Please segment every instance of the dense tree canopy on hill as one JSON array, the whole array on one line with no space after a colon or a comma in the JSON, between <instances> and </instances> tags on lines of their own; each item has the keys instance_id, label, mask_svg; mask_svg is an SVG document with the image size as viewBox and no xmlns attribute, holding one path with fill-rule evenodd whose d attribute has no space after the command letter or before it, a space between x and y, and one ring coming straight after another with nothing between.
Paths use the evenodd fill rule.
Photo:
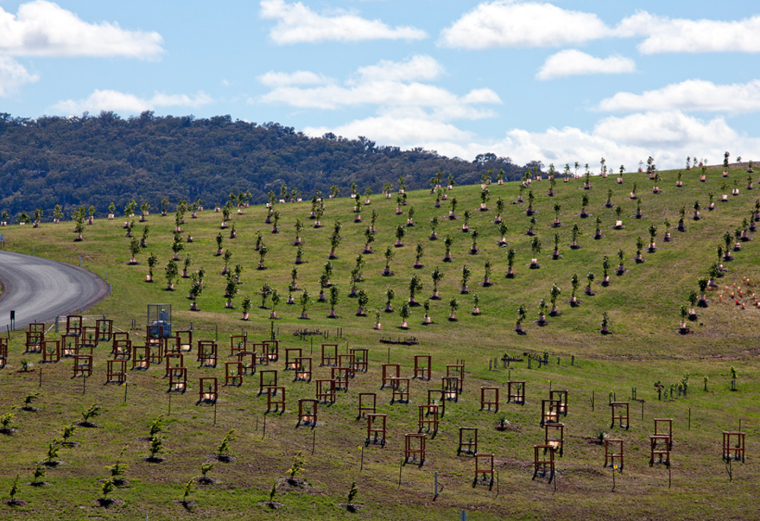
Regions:
<instances>
[{"instance_id":1,"label":"dense tree canopy on hill","mask_svg":"<svg viewBox=\"0 0 760 521\"><path fill-rule=\"evenodd\" d=\"M504 169L505 181L520 178L526 169L491 153L479 155L473 162L443 157L434 152L421 149L402 151L397 147L382 147L363 137L351 140L327 134L321 138L310 138L291 128L275 123L258 124L232 120L229 115L196 120L193 116L156 117L151 111L125 120L112 112L102 112L99 116L20 118L0 113L0 208L12 215L42 207L48 220L54 206L59 203L67 216L79 205L94 205L98 214L104 214L112 201L120 209L130 201L149 202L154 210L164 197L170 201L202 199L206 205L225 202L231 192L251 191L251 202L263 202L271 189L279 195L282 184L298 189L308 199L317 189L327 194L334 183L346 194L348 186L355 182L361 192L368 188L378 194L384 182L396 183L402 175L409 189L428 187L431 178L440 170L445 181L451 172L458 185L479 182L484 171Z\"/></svg>"}]
</instances>

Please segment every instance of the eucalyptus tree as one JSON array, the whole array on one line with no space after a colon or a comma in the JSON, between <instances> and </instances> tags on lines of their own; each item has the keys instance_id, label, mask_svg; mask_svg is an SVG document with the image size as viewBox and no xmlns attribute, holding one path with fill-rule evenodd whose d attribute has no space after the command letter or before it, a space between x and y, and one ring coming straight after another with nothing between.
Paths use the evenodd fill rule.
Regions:
<instances>
[{"instance_id":1,"label":"eucalyptus tree","mask_svg":"<svg viewBox=\"0 0 760 521\"><path fill-rule=\"evenodd\" d=\"M460 293L465 294L470 293L468 289L467 284L471 276L471 271L468 265L466 263L461 269L462 276L461 279L461 289Z\"/></svg>"},{"instance_id":2,"label":"eucalyptus tree","mask_svg":"<svg viewBox=\"0 0 760 521\"><path fill-rule=\"evenodd\" d=\"M561 293L561 289L554 282L550 291L550 301L552 305L550 312L550 316L555 316L559 315L559 311L557 305L557 299Z\"/></svg>"},{"instance_id":3,"label":"eucalyptus tree","mask_svg":"<svg viewBox=\"0 0 760 521\"><path fill-rule=\"evenodd\" d=\"M531 242L531 249L534 256L531 261L530 266L531 269L537 269L541 267L538 261L538 258L541 252L541 241L536 235Z\"/></svg>"},{"instance_id":4,"label":"eucalyptus tree","mask_svg":"<svg viewBox=\"0 0 760 521\"><path fill-rule=\"evenodd\" d=\"M457 204L457 200L454 196L451 200L450 205L450 209L448 214L448 218L451 220L455 220L457 218L455 213Z\"/></svg>"},{"instance_id":5,"label":"eucalyptus tree","mask_svg":"<svg viewBox=\"0 0 760 521\"><path fill-rule=\"evenodd\" d=\"M130 259L128 263L130 265L134 265L138 264L136 257L140 250L140 246L138 241L133 237L128 246L130 253Z\"/></svg>"},{"instance_id":6,"label":"eucalyptus tree","mask_svg":"<svg viewBox=\"0 0 760 521\"><path fill-rule=\"evenodd\" d=\"M299 299L299 303L301 308L301 314L300 319L308 319L308 309L312 303L312 299L307 289L304 289Z\"/></svg>"},{"instance_id":7,"label":"eucalyptus tree","mask_svg":"<svg viewBox=\"0 0 760 521\"><path fill-rule=\"evenodd\" d=\"M421 262L421 258L423 257L424 253L424 248L421 243L417 243L415 255L415 262L413 266L414 269L420 269L424 267L424 266Z\"/></svg>"},{"instance_id":8,"label":"eucalyptus tree","mask_svg":"<svg viewBox=\"0 0 760 521\"><path fill-rule=\"evenodd\" d=\"M578 223L575 223L571 231L571 243L570 245L571 249L579 249L581 246L577 244L577 239L580 232L580 230L577 224Z\"/></svg>"},{"instance_id":9,"label":"eucalyptus tree","mask_svg":"<svg viewBox=\"0 0 760 521\"><path fill-rule=\"evenodd\" d=\"M572 287L570 304L574 307L579 305L576 294L579 286L580 282L579 278L577 274L573 274L571 278L571 287Z\"/></svg>"},{"instance_id":10,"label":"eucalyptus tree","mask_svg":"<svg viewBox=\"0 0 760 521\"><path fill-rule=\"evenodd\" d=\"M499 229L500 239L496 244L500 247L506 247L508 244L506 237L506 235L508 231L508 227L505 222L501 222L499 225Z\"/></svg>"},{"instance_id":11,"label":"eucalyptus tree","mask_svg":"<svg viewBox=\"0 0 760 521\"><path fill-rule=\"evenodd\" d=\"M451 247L453 244L453 239L451 236L447 235L444 240L445 252L444 259L443 257L443 262L451 262L453 259L451 255Z\"/></svg>"},{"instance_id":12,"label":"eucalyptus tree","mask_svg":"<svg viewBox=\"0 0 760 521\"><path fill-rule=\"evenodd\" d=\"M179 276L179 272L177 264L174 260L170 260L165 268L165 275L167 282L167 291L174 291L174 284Z\"/></svg>"},{"instance_id":13,"label":"eucalyptus tree","mask_svg":"<svg viewBox=\"0 0 760 521\"><path fill-rule=\"evenodd\" d=\"M553 223L553 227L559 227L561 226L561 222L559 216L561 210L561 206L559 203L555 203L553 207L554 212L555 214L555 218Z\"/></svg>"},{"instance_id":14,"label":"eucalyptus tree","mask_svg":"<svg viewBox=\"0 0 760 521\"><path fill-rule=\"evenodd\" d=\"M146 248L147 246L147 240L149 233L149 225L144 225L142 235L140 241L140 247L142 248Z\"/></svg>"},{"instance_id":15,"label":"eucalyptus tree","mask_svg":"<svg viewBox=\"0 0 760 521\"><path fill-rule=\"evenodd\" d=\"M503 220L502 218L502 214L504 210L504 202L501 196L500 195L497 199L496 204L496 208L497 210L496 215L494 221L495 224L501 224Z\"/></svg>"},{"instance_id":16,"label":"eucalyptus tree","mask_svg":"<svg viewBox=\"0 0 760 521\"><path fill-rule=\"evenodd\" d=\"M369 301L369 298L366 292L362 288L358 292L358 309L356 315L362 317L366 316L366 311L367 305Z\"/></svg>"},{"instance_id":17,"label":"eucalyptus tree","mask_svg":"<svg viewBox=\"0 0 760 521\"><path fill-rule=\"evenodd\" d=\"M173 253L172 259L176 261L179 260L179 256L180 252L184 249L184 245L180 234L176 233L175 232L171 248Z\"/></svg>"},{"instance_id":18,"label":"eucalyptus tree","mask_svg":"<svg viewBox=\"0 0 760 521\"><path fill-rule=\"evenodd\" d=\"M370 254L375 252L372 250L371 245L375 240L375 237L370 227L369 227L364 231L365 240L364 247L362 251L365 254Z\"/></svg>"},{"instance_id":19,"label":"eucalyptus tree","mask_svg":"<svg viewBox=\"0 0 760 521\"><path fill-rule=\"evenodd\" d=\"M477 243L477 239L479 234L477 229L473 229L470 234L471 235L472 243L470 250L470 254L475 255L478 253Z\"/></svg>"},{"instance_id":20,"label":"eucalyptus tree","mask_svg":"<svg viewBox=\"0 0 760 521\"><path fill-rule=\"evenodd\" d=\"M444 277L444 273L440 270L437 265L431 274L431 276L433 283L433 294L431 298L433 300L440 300L438 289L439 285Z\"/></svg>"},{"instance_id":21,"label":"eucalyptus tree","mask_svg":"<svg viewBox=\"0 0 760 521\"><path fill-rule=\"evenodd\" d=\"M601 225L602 221L600 216L595 217L595 232L593 237L595 240L599 240L604 237L603 236L601 232Z\"/></svg>"},{"instance_id":22,"label":"eucalyptus tree","mask_svg":"<svg viewBox=\"0 0 760 521\"><path fill-rule=\"evenodd\" d=\"M415 212L414 206L410 206L407 212L407 219L406 226L409 227L414 227L416 223L415 222L414 220Z\"/></svg>"},{"instance_id":23,"label":"eucalyptus tree","mask_svg":"<svg viewBox=\"0 0 760 521\"><path fill-rule=\"evenodd\" d=\"M296 218L294 226L296 232L295 239L293 243L294 247L300 245L303 243L301 236L302 231L303 232L304 227L303 223L300 218Z\"/></svg>"},{"instance_id":24,"label":"eucalyptus tree","mask_svg":"<svg viewBox=\"0 0 760 521\"><path fill-rule=\"evenodd\" d=\"M535 197L532 191L533 190L529 190L528 195L528 207L526 210L526 215L530 216L534 214L533 204Z\"/></svg>"},{"instance_id":25,"label":"eucalyptus tree","mask_svg":"<svg viewBox=\"0 0 760 521\"><path fill-rule=\"evenodd\" d=\"M508 271L505 276L507 278L514 278L515 274L513 269L515 257L516 252L515 252L514 248L510 248L507 252Z\"/></svg>"},{"instance_id":26,"label":"eucalyptus tree","mask_svg":"<svg viewBox=\"0 0 760 521\"><path fill-rule=\"evenodd\" d=\"M655 239L657 231L657 227L653 224L651 224L648 229L650 237L650 241L648 249L649 253L653 253L657 250L656 249Z\"/></svg>"},{"instance_id":27,"label":"eucalyptus tree","mask_svg":"<svg viewBox=\"0 0 760 521\"><path fill-rule=\"evenodd\" d=\"M623 250L619 248L617 255L619 260L619 264L617 270L617 275L623 275L625 272L624 261L624 257L625 255Z\"/></svg>"},{"instance_id":28,"label":"eucalyptus tree","mask_svg":"<svg viewBox=\"0 0 760 521\"><path fill-rule=\"evenodd\" d=\"M526 310L524 304L520 304L517 309L517 317L515 331L519 334L524 334L524 330L522 328L522 324L526 317Z\"/></svg>"},{"instance_id":29,"label":"eucalyptus tree","mask_svg":"<svg viewBox=\"0 0 760 521\"><path fill-rule=\"evenodd\" d=\"M410 279L408 288L409 290L409 295L408 304L413 307L419 305L415 299L417 292L422 290L423 286L419 276L415 275Z\"/></svg>"},{"instance_id":30,"label":"eucalyptus tree","mask_svg":"<svg viewBox=\"0 0 760 521\"><path fill-rule=\"evenodd\" d=\"M449 302L449 307L450 313L448 319L450 321L457 321L456 314L456 312L459 306L459 304L456 298L452 298Z\"/></svg>"},{"instance_id":31,"label":"eucalyptus tree","mask_svg":"<svg viewBox=\"0 0 760 521\"><path fill-rule=\"evenodd\" d=\"M431 218L430 222L431 234L429 238L429 240L434 241L432 240L437 240L437 235L436 230L439 224L439 221L437 216L435 216Z\"/></svg>"},{"instance_id":32,"label":"eucalyptus tree","mask_svg":"<svg viewBox=\"0 0 760 521\"><path fill-rule=\"evenodd\" d=\"M238 288L234 278L231 273L228 273L226 280L225 289L225 296L227 300L225 304L225 308L234 309L233 301L236 296L238 292Z\"/></svg>"},{"instance_id":33,"label":"eucalyptus tree","mask_svg":"<svg viewBox=\"0 0 760 521\"><path fill-rule=\"evenodd\" d=\"M339 291L337 285L332 285L330 288L330 297L329 301L330 305L330 312L327 318L334 318L332 319L338 318L335 309L339 301Z\"/></svg>"},{"instance_id":34,"label":"eucalyptus tree","mask_svg":"<svg viewBox=\"0 0 760 521\"><path fill-rule=\"evenodd\" d=\"M158 258L152 251L147 260L149 271L148 275L146 277L146 282L153 283L153 277L154 269L158 262Z\"/></svg>"},{"instance_id":35,"label":"eucalyptus tree","mask_svg":"<svg viewBox=\"0 0 760 521\"><path fill-rule=\"evenodd\" d=\"M401 329L408 329L408 320L411 315L411 310L410 306L405 302L400 308L399 313L402 319Z\"/></svg>"},{"instance_id":36,"label":"eucalyptus tree","mask_svg":"<svg viewBox=\"0 0 760 521\"><path fill-rule=\"evenodd\" d=\"M189 297L191 301L190 311L198 311L200 310L197 305L197 300L203 291L203 277L200 272L193 273L191 280L191 287L189 293Z\"/></svg>"},{"instance_id":37,"label":"eucalyptus tree","mask_svg":"<svg viewBox=\"0 0 760 521\"><path fill-rule=\"evenodd\" d=\"M390 263L393 258L395 254L392 248L388 246L385 251L384 255L385 261L385 267L382 273L383 276L392 276L393 274L390 268Z\"/></svg>"},{"instance_id":38,"label":"eucalyptus tree","mask_svg":"<svg viewBox=\"0 0 760 521\"><path fill-rule=\"evenodd\" d=\"M556 260L560 258L559 246L560 240L560 234L555 232L554 237L554 248L552 253L552 257L555 261Z\"/></svg>"},{"instance_id":39,"label":"eucalyptus tree","mask_svg":"<svg viewBox=\"0 0 760 521\"><path fill-rule=\"evenodd\" d=\"M543 297L539 302L537 307L538 309L538 319L537 321L538 325L542 326L546 324L546 313L548 306L545 299Z\"/></svg>"},{"instance_id":40,"label":"eucalyptus tree","mask_svg":"<svg viewBox=\"0 0 760 521\"><path fill-rule=\"evenodd\" d=\"M482 285L484 287L489 287L494 284L491 281L491 276L493 267L491 261L487 260L484 265L484 277Z\"/></svg>"},{"instance_id":41,"label":"eucalyptus tree","mask_svg":"<svg viewBox=\"0 0 760 521\"><path fill-rule=\"evenodd\" d=\"M397 247L402 247L404 246L403 241L403 239L405 235L405 229L402 225L398 225L395 232L396 241L394 246Z\"/></svg>"},{"instance_id":42,"label":"eucalyptus tree","mask_svg":"<svg viewBox=\"0 0 760 521\"><path fill-rule=\"evenodd\" d=\"M388 287L384 294L385 294L386 298L386 302L384 311L390 313L394 312L393 311L392 303L395 298L395 292L392 288Z\"/></svg>"}]
</instances>

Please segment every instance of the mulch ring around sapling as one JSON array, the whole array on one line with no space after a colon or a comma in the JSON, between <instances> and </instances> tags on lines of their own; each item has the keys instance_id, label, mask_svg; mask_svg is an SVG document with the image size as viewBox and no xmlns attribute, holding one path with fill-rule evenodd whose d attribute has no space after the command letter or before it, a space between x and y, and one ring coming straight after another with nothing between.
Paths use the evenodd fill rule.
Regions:
<instances>
[{"instance_id":1,"label":"mulch ring around sapling","mask_svg":"<svg viewBox=\"0 0 760 521\"><path fill-rule=\"evenodd\" d=\"M337 506L349 512L356 512L362 510L364 507L364 505L356 504L352 503L348 504L344 504L342 502L341 504L337 504Z\"/></svg>"},{"instance_id":2,"label":"mulch ring around sapling","mask_svg":"<svg viewBox=\"0 0 760 521\"><path fill-rule=\"evenodd\" d=\"M22 507L27 505L28 503L27 501L18 499L14 499L12 500L4 501L3 503L12 508L15 507Z\"/></svg>"},{"instance_id":3,"label":"mulch ring around sapling","mask_svg":"<svg viewBox=\"0 0 760 521\"><path fill-rule=\"evenodd\" d=\"M292 478L279 478L277 482L278 490L286 491L281 489L281 487L286 487L292 490L292 489L307 490L312 489L312 487L305 479L298 477Z\"/></svg>"},{"instance_id":4,"label":"mulch ring around sapling","mask_svg":"<svg viewBox=\"0 0 760 521\"><path fill-rule=\"evenodd\" d=\"M197 506L197 502L195 501L177 500L173 500L174 503L183 506L185 509L190 510L194 507Z\"/></svg>"},{"instance_id":5,"label":"mulch ring around sapling","mask_svg":"<svg viewBox=\"0 0 760 521\"><path fill-rule=\"evenodd\" d=\"M125 500L114 498L100 498L92 501L99 507L106 508L106 509L115 506L120 506L125 504Z\"/></svg>"},{"instance_id":6,"label":"mulch ring around sapling","mask_svg":"<svg viewBox=\"0 0 760 521\"><path fill-rule=\"evenodd\" d=\"M206 455L208 461L217 461L223 463L230 463L238 459L234 456L225 454L221 455L218 454Z\"/></svg>"},{"instance_id":7,"label":"mulch ring around sapling","mask_svg":"<svg viewBox=\"0 0 760 521\"><path fill-rule=\"evenodd\" d=\"M265 501L267 502L262 502L256 503L260 506L267 509L276 509L286 506L283 504L285 503Z\"/></svg>"},{"instance_id":8,"label":"mulch ring around sapling","mask_svg":"<svg viewBox=\"0 0 760 521\"><path fill-rule=\"evenodd\" d=\"M130 481L126 479L122 478L112 478L111 480L115 487L120 488L129 488L130 484ZM100 479L97 483L103 483L108 480L104 479Z\"/></svg>"}]
</instances>

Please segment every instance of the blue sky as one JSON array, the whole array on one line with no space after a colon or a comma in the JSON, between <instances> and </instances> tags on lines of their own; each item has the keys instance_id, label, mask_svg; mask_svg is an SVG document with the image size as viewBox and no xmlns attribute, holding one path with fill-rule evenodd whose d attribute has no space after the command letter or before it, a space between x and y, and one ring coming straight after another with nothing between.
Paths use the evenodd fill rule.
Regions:
<instances>
[{"instance_id":1,"label":"blue sky","mask_svg":"<svg viewBox=\"0 0 760 521\"><path fill-rule=\"evenodd\" d=\"M651 154L661 168L684 166L687 155L718 163L727 149L736 158L760 160L760 130L756 117L760 107L760 2L668 1L556 1L552 3L512 1L361 0L161 1L0 1L0 111L22 116L97 114L108 109L126 117L151 109L158 115L220 115L260 123L275 121L316 136L329 132L351 138L365 136L383 146L420 147L469 160L486 151L510 157L519 164L536 159L559 166L577 161L597 167L602 156L616 169L623 163L630 172Z\"/></svg>"}]
</instances>

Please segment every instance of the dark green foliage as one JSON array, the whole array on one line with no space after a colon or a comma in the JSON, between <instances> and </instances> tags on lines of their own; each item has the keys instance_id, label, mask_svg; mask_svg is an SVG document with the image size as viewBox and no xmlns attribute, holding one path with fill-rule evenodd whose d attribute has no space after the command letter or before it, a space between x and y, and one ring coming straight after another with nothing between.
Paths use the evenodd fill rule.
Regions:
<instances>
[{"instance_id":1,"label":"dark green foliage","mask_svg":"<svg viewBox=\"0 0 760 521\"><path fill-rule=\"evenodd\" d=\"M482 154L473 162L454 160L420 149L402 151L397 147L382 147L365 138L350 140L327 134L321 138L309 138L292 128L269 122L261 125L234 120L228 115L196 120L193 116L159 117L147 111L138 116L122 119L112 112L103 112L98 116L21 118L0 112L0 180L5 188L0 207L14 215L38 208L51 217L55 205L59 203L67 214L76 205L94 205L97 214L103 215L112 201L120 208L133 199L147 202L154 207L174 206L179 199L227 200L229 193L250 190L251 203L263 203L270 186L286 185L308 195L318 190L328 192L332 185L346 188L359 179L373 191L379 192L384 182L396 182L401 176L407 190L427 187L430 172L451 172L460 184L476 183L487 169L503 168L507 180L519 178L521 168L494 154Z\"/></svg>"}]
</instances>

